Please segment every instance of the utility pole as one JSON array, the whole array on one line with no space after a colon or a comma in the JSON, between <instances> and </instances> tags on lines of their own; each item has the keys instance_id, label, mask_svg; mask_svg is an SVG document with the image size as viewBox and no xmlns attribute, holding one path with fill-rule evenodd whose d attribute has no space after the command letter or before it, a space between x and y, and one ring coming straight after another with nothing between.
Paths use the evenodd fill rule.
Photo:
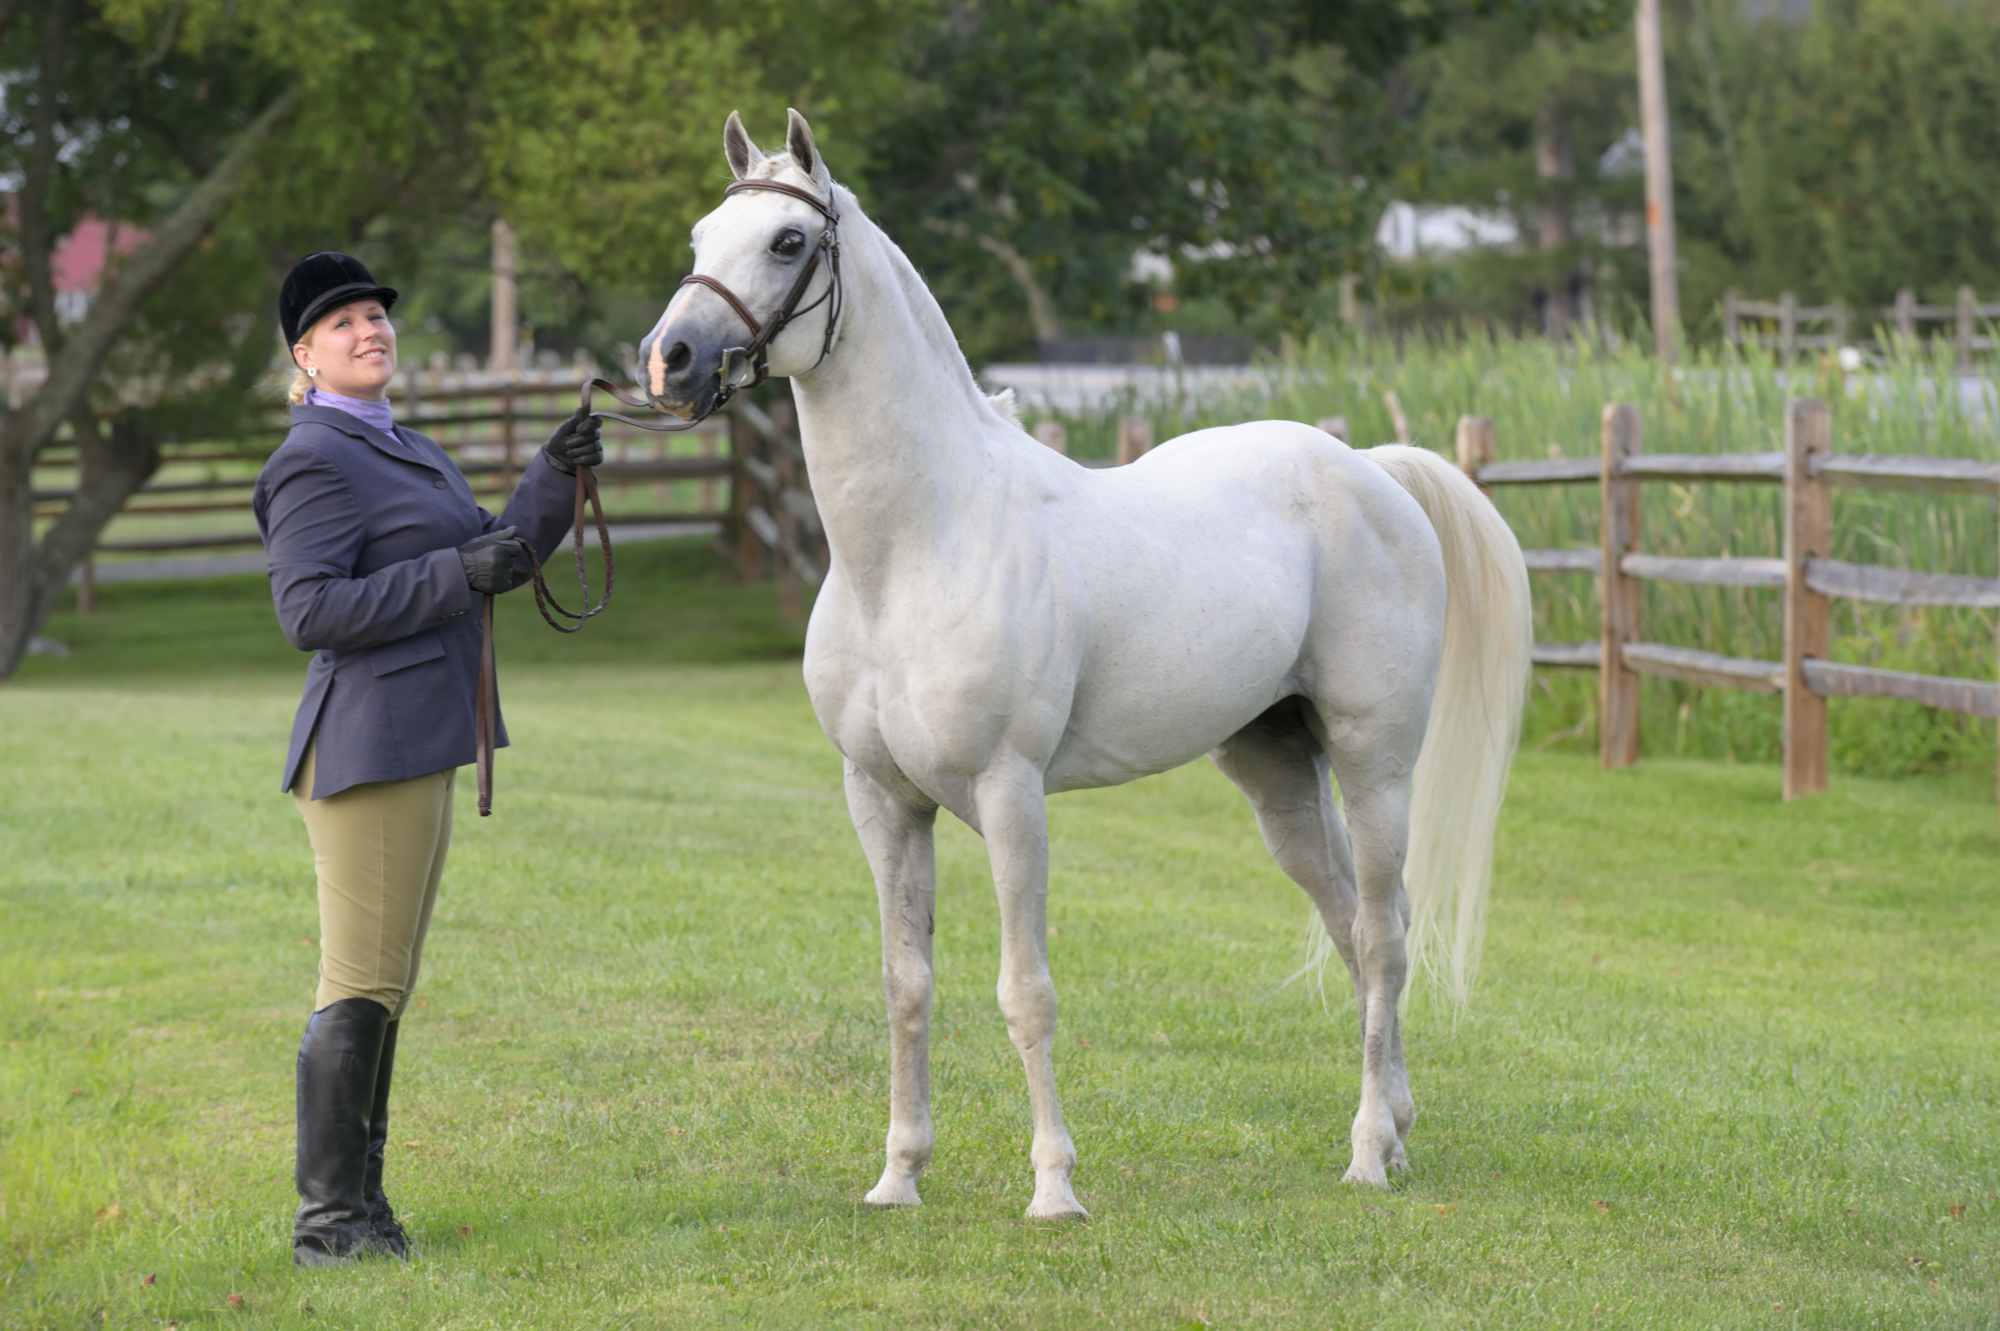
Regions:
<instances>
[{"instance_id":1,"label":"utility pole","mask_svg":"<svg viewBox=\"0 0 2000 1331\"><path fill-rule=\"evenodd\" d=\"M1665 92L1658 0L1638 0L1636 22L1642 132L1644 145L1646 213L1651 282L1651 307L1657 354L1665 366L1674 364L1680 329L1677 286L1670 141Z\"/></svg>"},{"instance_id":2,"label":"utility pole","mask_svg":"<svg viewBox=\"0 0 2000 1331\"><path fill-rule=\"evenodd\" d=\"M492 283L490 317L489 369L497 372L515 369L517 316L516 301L516 254L514 233L504 219L496 219L492 225L491 238Z\"/></svg>"}]
</instances>

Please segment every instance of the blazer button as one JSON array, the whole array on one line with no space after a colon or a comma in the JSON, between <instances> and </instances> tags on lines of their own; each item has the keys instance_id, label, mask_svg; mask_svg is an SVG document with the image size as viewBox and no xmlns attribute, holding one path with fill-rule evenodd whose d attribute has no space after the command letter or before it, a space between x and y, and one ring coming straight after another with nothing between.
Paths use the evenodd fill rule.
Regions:
<instances>
[{"instance_id":1,"label":"blazer button","mask_svg":"<svg viewBox=\"0 0 2000 1331\"><path fill-rule=\"evenodd\" d=\"M443 489L447 488L447 483L445 479L441 477L436 477L433 482L434 488Z\"/></svg>"}]
</instances>

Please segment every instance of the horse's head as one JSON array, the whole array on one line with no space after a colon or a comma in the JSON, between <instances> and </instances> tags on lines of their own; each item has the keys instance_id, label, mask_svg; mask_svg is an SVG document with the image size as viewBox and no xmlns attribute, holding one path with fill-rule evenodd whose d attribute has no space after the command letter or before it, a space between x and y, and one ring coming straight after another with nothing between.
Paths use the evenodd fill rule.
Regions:
<instances>
[{"instance_id":1,"label":"horse's head","mask_svg":"<svg viewBox=\"0 0 2000 1331\"><path fill-rule=\"evenodd\" d=\"M768 156L751 141L734 111L724 124L724 152L735 179L720 205L697 223L691 237L695 266L639 348L641 380L653 405L683 417L707 415L730 392L771 375L797 375L813 368L830 348L839 313L838 240L832 182L804 116L791 110L785 152Z\"/></svg>"}]
</instances>

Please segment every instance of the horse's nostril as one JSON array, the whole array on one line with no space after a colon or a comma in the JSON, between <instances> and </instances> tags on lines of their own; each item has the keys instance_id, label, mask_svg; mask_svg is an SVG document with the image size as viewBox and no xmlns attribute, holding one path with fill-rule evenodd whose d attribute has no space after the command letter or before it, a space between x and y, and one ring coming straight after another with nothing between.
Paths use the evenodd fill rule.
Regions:
<instances>
[{"instance_id":1,"label":"horse's nostril","mask_svg":"<svg viewBox=\"0 0 2000 1331\"><path fill-rule=\"evenodd\" d=\"M665 364L670 373L679 373L687 368L691 361L692 355L690 347L684 342L677 342L671 349L666 358Z\"/></svg>"}]
</instances>

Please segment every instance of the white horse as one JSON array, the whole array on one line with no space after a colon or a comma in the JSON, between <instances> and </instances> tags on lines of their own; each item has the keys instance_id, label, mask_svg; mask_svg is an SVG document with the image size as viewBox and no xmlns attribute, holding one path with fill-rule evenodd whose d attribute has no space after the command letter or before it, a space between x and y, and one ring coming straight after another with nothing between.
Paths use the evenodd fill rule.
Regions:
<instances>
[{"instance_id":1,"label":"white horse","mask_svg":"<svg viewBox=\"0 0 2000 1331\"><path fill-rule=\"evenodd\" d=\"M1526 566L1510 529L1464 475L1429 451L1392 445L1361 452L1305 424L1263 420L1169 440L1129 466L1091 470L1037 443L973 378L945 318L909 260L830 177L803 116L791 112L785 153L765 155L730 115L724 153L738 182L692 232L696 268L641 345L641 374L654 405L683 416L707 413L732 387L768 372L791 377L805 458L832 557L807 630L803 675L818 720L843 757L848 808L878 888L892 1088L885 1168L867 1202L911 1206L933 1149L929 1064L936 811L944 807L985 837L1001 915L998 1004L1024 1064L1033 1113L1034 1218L1082 1216L1053 1068L1056 1003L1045 946L1048 794L1127 782L1208 755L1250 800L1270 854L1305 891L1356 985L1363 1068L1347 1180L1381 1186L1401 1167L1413 1115L1398 1011L1407 976L1427 948L1443 951L1439 972L1462 1002L1483 930L1493 832L1524 696L1531 644Z\"/></svg>"}]
</instances>

